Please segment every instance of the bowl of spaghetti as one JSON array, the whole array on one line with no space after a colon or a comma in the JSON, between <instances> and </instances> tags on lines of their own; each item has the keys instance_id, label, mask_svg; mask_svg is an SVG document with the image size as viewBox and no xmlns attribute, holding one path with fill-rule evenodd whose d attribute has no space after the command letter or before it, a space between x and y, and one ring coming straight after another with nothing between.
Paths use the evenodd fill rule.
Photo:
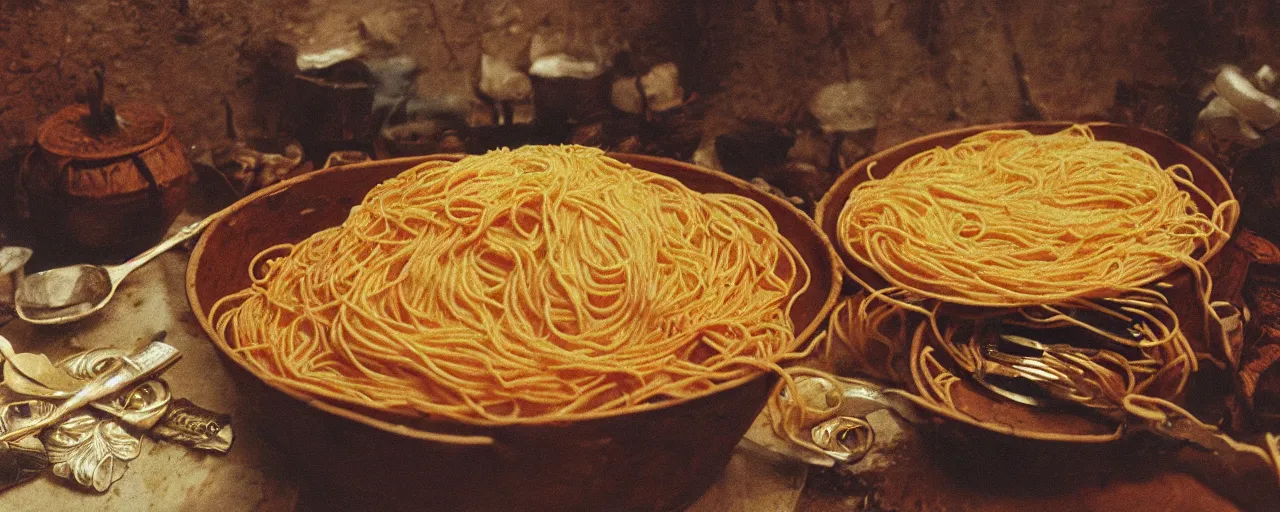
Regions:
<instances>
[{"instance_id":1,"label":"bowl of spaghetti","mask_svg":"<svg viewBox=\"0 0 1280 512\"><path fill-rule=\"evenodd\" d=\"M205 232L192 254L187 276L189 301L202 327L238 372L240 384L262 402L261 426L305 478L305 506L349 510L674 510L694 501L710 486L777 383L780 365L803 356L837 299L841 277L834 248L802 211L727 175L666 159L606 154L592 148L532 146L467 157L447 155L377 161L327 169L277 184L238 201Z\"/></svg>"},{"instance_id":2,"label":"bowl of spaghetti","mask_svg":"<svg viewBox=\"0 0 1280 512\"><path fill-rule=\"evenodd\" d=\"M1182 404L1201 367L1227 368L1239 357L1224 329L1223 317L1233 312L1230 290L1213 287L1218 255L1230 239L1239 208L1223 176L1202 156L1163 135L1140 128L1106 123L1035 122L972 127L921 137L866 158L845 173L818 205L816 220L836 246L848 277L860 286L832 314L829 332L850 352L850 371L902 386L918 404L942 416L992 431L1030 439L1101 443L1121 436L1126 414L1153 399Z\"/></svg>"}]
</instances>

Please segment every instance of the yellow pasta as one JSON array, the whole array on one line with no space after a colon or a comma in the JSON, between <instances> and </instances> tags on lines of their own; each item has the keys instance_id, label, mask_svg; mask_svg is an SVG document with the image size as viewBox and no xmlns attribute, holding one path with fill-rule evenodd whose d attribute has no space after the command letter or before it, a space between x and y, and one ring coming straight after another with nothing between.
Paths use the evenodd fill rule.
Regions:
<instances>
[{"instance_id":1,"label":"yellow pasta","mask_svg":"<svg viewBox=\"0 0 1280 512\"><path fill-rule=\"evenodd\" d=\"M321 231L298 243L264 250L250 270L253 285L216 303L210 316L237 358L270 381L305 395L383 410L489 424L583 419L644 408L664 401L706 393L736 379L773 369L798 346L790 316L792 304L809 283L809 269L763 207L741 196L695 193L675 180L625 165L594 149L577 146L530 146L445 162L425 163L375 187L340 226Z\"/></svg>"},{"instance_id":2,"label":"yellow pasta","mask_svg":"<svg viewBox=\"0 0 1280 512\"><path fill-rule=\"evenodd\" d=\"M950 148L935 148L904 161L887 178L863 182L854 190L839 217L840 241L848 252L902 290L952 303L987 306L1025 306L1060 302L1069 299L1116 296L1169 274L1221 236L1224 217L1234 203L1219 204L1207 214L1199 211L1190 195L1195 192L1211 205L1212 201L1195 187L1185 165L1161 168L1152 156L1135 147L1117 142L1095 140L1088 127L1080 125L1056 134L1037 136L1018 131L988 131L971 137Z\"/></svg>"},{"instance_id":3,"label":"yellow pasta","mask_svg":"<svg viewBox=\"0 0 1280 512\"><path fill-rule=\"evenodd\" d=\"M890 284L883 289L863 283L868 295L841 305L833 317L832 333L850 345L854 356L876 376L908 381L928 400L951 408L955 371L976 375L1007 370L994 363L985 333L992 325L1037 330L1067 329L1102 341L1102 351L1088 346L1061 346L1038 356L1034 364L1043 386L1067 386L1070 400L1102 410L1118 410L1125 395L1140 393L1169 398L1178 395L1203 354L1196 354L1167 298L1154 283L1180 269L1189 268L1206 317L1215 314L1209 303L1211 280L1199 257L1227 238L1239 209L1234 200L1217 203L1193 183L1189 169L1181 164L1162 168L1150 154L1124 143L1096 140L1088 126L1078 125L1051 135L1001 130L978 133L949 148L936 148L908 158L883 179L871 179L854 188L838 219L839 244L854 258ZM940 314L958 307L968 307L966 314ZM910 360L904 367L889 364L904 357Z\"/></svg>"}]
</instances>

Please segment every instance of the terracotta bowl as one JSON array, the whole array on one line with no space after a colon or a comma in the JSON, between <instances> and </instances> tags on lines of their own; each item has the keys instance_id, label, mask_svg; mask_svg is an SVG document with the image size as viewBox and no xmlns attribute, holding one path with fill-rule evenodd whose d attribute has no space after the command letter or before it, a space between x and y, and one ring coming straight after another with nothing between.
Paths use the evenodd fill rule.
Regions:
<instances>
[{"instance_id":1,"label":"terracotta bowl","mask_svg":"<svg viewBox=\"0 0 1280 512\"><path fill-rule=\"evenodd\" d=\"M1121 426L1114 422L1081 415L1068 410L1054 410L1025 406L994 395L964 375L953 389L953 395L962 414L944 408L933 408L937 414L987 430L1030 439L1088 443L1110 441L1120 436ZM875 287L884 286L888 283L870 269L860 264L841 244L836 225L840 213L856 186L868 180L868 165L875 163L872 172L878 179L884 177L909 157L936 147L949 147L970 136L983 131L1001 129L1025 130L1037 134L1048 134L1067 129L1073 122L1024 122L969 127L937 133L915 139L877 153L858 162L844 173L817 205L815 215L817 223L836 248L847 275L853 275ZM1107 123L1086 123L1098 139L1123 142L1142 149L1154 156L1161 165L1185 164L1191 170L1195 184L1217 202L1235 199L1227 181L1212 164L1196 152L1166 136L1143 128ZM1183 270L1161 280L1174 284L1175 291L1167 294L1174 311L1203 311L1189 291L1191 284L1190 272ZM1191 333L1203 332L1203 322L1198 314L1180 315L1184 331L1197 349L1208 344ZM1199 258L1209 266L1225 244L1224 239ZM1198 204L1204 212L1207 206L1197 197ZM1236 227L1232 224L1224 227L1230 232ZM1187 289L1187 293L1177 293L1178 288ZM903 340L904 347L911 341Z\"/></svg>"},{"instance_id":2,"label":"terracotta bowl","mask_svg":"<svg viewBox=\"0 0 1280 512\"><path fill-rule=\"evenodd\" d=\"M305 484L304 499L308 507L344 510L660 511L680 509L700 497L718 477L736 445L766 401L777 376L761 373L739 379L701 396L655 404L645 410L585 421L492 427L401 416L319 401L266 384L229 356L244 391L260 399L262 430L283 449ZM273 185L237 202L205 232L191 255L187 278L188 297L199 322L226 357L227 345L209 324L208 309L217 299L248 286L247 268L255 253L278 243L296 242L321 229L339 224L374 185L428 160L457 160L457 155L440 155L376 161L326 169ZM792 312L797 335L805 346L824 322L839 295L841 275L833 248L811 220L792 206L727 175L667 159L620 154L611 156L640 168L675 178L696 191L744 195L765 205L812 271L812 285L799 298Z\"/></svg>"}]
</instances>

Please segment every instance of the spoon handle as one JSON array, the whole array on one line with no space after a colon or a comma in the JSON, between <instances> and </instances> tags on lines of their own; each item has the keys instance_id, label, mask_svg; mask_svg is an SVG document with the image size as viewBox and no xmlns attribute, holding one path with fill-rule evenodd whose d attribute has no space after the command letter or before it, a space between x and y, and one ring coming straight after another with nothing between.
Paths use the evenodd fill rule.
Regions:
<instances>
[{"instance_id":1,"label":"spoon handle","mask_svg":"<svg viewBox=\"0 0 1280 512\"><path fill-rule=\"evenodd\" d=\"M149 262L161 254L199 233L219 216L215 214L182 228L172 236L149 249L119 265L105 267L113 285L117 284L133 271Z\"/></svg>"},{"instance_id":2,"label":"spoon handle","mask_svg":"<svg viewBox=\"0 0 1280 512\"><path fill-rule=\"evenodd\" d=\"M180 355L176 348L161 342L153 342L142 350L114 364L113 367L86 385L59 405L52 413L39 421L24 425L16 429L0 434L0 443L13 441L34 433L53 424L87 404L120 391L131 384L147 378L165 369L177 361Z\"/></svg>"}]
</instances>

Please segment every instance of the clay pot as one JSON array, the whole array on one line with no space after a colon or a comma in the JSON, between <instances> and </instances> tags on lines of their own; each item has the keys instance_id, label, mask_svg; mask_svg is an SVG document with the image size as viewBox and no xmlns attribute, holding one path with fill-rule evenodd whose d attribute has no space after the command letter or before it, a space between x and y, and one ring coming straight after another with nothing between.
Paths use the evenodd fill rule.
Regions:
<instances>
[{"instance_id":1,"label":"clay pot","mask_svg":"<svg viewBox=\"0 0 1280 512\"><path fill-rule=\"evenodd\" d=\"M193 174L181 144L172 136L169 117L154 107L135 105L121 107L117 112L121 128L94 136L85 121L90 109L85 105L72 105L58 112L44 122L39 129L36 149L28 155L20 171L20 180L38 242L61 259L108 260L128 257L158 241L184 206Z\"/></svg>"},{"instance_id":2,"label":"clay pot","mask_svg":"<svg viewBox=\"0 0 1280 512\"><path fill-rule=\"evenodd\" d=\"M941 417L989 431L1027 439L1082 443L1099 443L1115 440L1123 434L1123 425L1101 416L1083 415L1069 409L1037 408L1013 402L988 392L971 379L965 378L955 384L952 390L956 410L917 402ZM887 286L887 282L874 271L856 260L843 246L837 224L840 213L857 185L869 179L868 166L874 163L875 177L882 178L911 156L935 147L949 147L969 136L988 130L1025 130L1035 134L1049 134L1071 127L1071 122L1045 121L975 126L941 132L917 138L872 155L856 163L839 178L817 205L815 221L835 246L847 275L857 277L875 287ZM1118 141L1143 149L1165 166L1180 164L1187 165L1196 186L1218 203L1235 199L1226 180L1210 162L1189 148L1162 134L1134 126L1096 122L1088 124L1098 140ZM1184 268L1161 280L1172 286L1164 292L1182 322L1181 327L1197 351L1210 353L1225 360L1229 357L1218 349L1223 342L1204 339L1203 308L1192 290L1192 275ZM1234 294L1218 281L1226 270L1218 257L1227 242L1221 240L1198 258L1208 266L1215 283L1213 300L1228 300ZM1187 395L1206 385L1203 370L1192 377ZM919 348L910 339L902 339L902 354ZM1203 212L1209 208L1201 199L1194 198ZM1236 225L1232 222L1223 227L1228 232L1234 231ZM993 311L999 304L990 304L985 311ZM885 369L870 369L871 375ZM849 299L858 302L862 297L854 296Z\"/></svg>"},{"instance_id":3,"label":"clay pot","mask_svg":"<svg viewBox=\"0 0 1280 512\"><path fill-rule=\"evenodd\" d=\"M209 308L220 299L251 284L246 269L259 250L284 242L296 242L322 229L340 224L372 187L424 161L456 161L460 154L373 161L321 170L267 187L233 204L206 231L192 252L187 275L187 294L195 316L236 375L241 392L257 400L262 432L284 452L305 483L300 510L580 511L680 511L704 493L721 473L736 445L770 395L777 376L766 372L742 377L695 396L649 405L635 411L582 421L546 421L504 426L486 426L395 414L308 397L265 380L235 360L221 332L210 323ZM676 179L698 192L736 194L755 200L767 209L810 268L813 280L791 311L797 338L807 344L822 326L838 295L841 278L835 251L809 218L791 205L728 175L667 159L611 153L622 162Z\"/></svg>"}]
</instances>

